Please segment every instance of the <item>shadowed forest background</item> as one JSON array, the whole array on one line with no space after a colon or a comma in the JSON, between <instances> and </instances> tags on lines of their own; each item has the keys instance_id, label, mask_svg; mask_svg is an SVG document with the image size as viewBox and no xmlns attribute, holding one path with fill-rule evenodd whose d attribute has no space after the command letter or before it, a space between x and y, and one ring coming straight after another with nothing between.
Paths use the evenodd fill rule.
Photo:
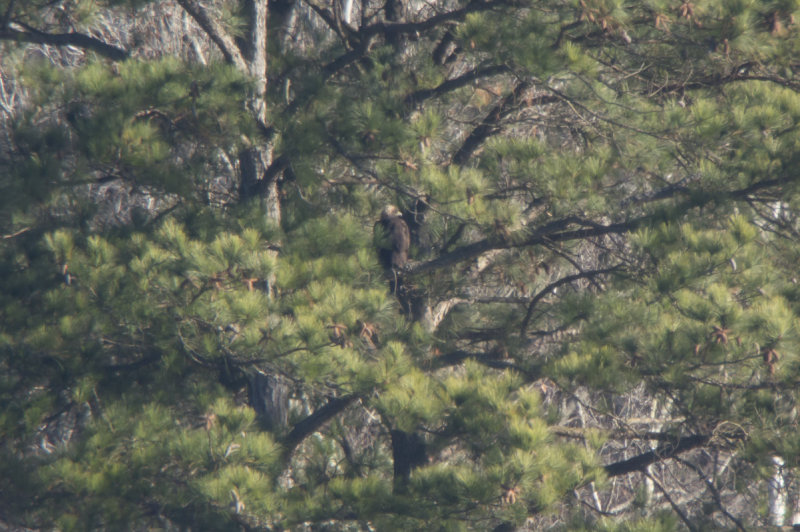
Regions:
<instances>
[{"instance_id":1,"label":"shadowed forest background","mask_svg":"<svg viewBox=\"0 0 800 532\"><path fill-rule=\"evenodd\" d=\"M745 529L800 523L798 392L800 388L800 220L800 6L796 0L759 1L485 0L0 0L0 528L14 530L599 530ZM377 259L388 243L375 226L387 205L397 206L411 234L407 265L389 269Z\"/></svg>"}]
</instances>

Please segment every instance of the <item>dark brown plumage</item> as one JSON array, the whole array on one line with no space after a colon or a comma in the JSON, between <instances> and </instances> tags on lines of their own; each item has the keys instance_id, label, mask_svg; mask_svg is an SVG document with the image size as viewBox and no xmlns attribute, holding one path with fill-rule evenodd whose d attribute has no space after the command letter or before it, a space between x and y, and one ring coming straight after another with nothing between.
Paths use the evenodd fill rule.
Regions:
<instances>
[{"instance_id":1,"label":"dark brown plumage","mask_svg":"<svg viewBox=\"0 0 800 532\"><path fill-rule=\"evenodd\" d=\"M408 226L397 207L388 204L383 210L379 221L376 225L378 254L381 265L386 269L402 270L408 262L408 251L410 244L410 234Z\"/></svg>"}]
</instances>

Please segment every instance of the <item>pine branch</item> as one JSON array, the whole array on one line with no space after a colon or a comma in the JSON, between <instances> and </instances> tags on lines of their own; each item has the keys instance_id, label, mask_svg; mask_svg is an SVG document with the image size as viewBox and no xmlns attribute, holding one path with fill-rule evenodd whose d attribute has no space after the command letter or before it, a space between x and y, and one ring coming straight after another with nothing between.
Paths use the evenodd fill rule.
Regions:
<instances>
[{"instance_id":1,"label":"pine branch","mask_svg":"<svg viewBox=\"0 0 800 532\"><path fill-rule=\"evenodd\" d=\"M652 450L622 461L612 463L604 466L606 474L612 477L634 472L642 471L650 465L675 456L690 450L706 445L711 439L710 435L697 434L680 438L676 443L669 443L663 444Z\"/></svg>"},{"instance_id":2,"label":"pine branch","mask_svg":"<svg viewBox=\"0 0 800 532\"><path fill-rule=\"evenodd\" d=\"M250 178L255 180L252 185L252 190L247 191L247 197L262 197L266 195L269 187L280 174L289 167L290 163L288 156L283 154L274 159L270 165L264 170L264 175L259 178L255 175Z\"/></svg>"},{"instance_id":3,"label":"pine branch","mask_svg":"<svg viewBox=\"0 0 800 532\"><path fill-rule=\"evenodd\" d=\"M24 28L25 32L7 26L0 29L0 40L17 41L55 46L73 46L83 49L92 51L115 61L121 61L129 57L129 52L88 35L75 32L55 34L46 33L21 23L15 22L14 25Z\"/></svg>"},{"instance_id":4,"label":"pine branch","mask_svg":"<svg viewBox=\"0 0 800 532\"><path fill-rule=\"evenodd\" d=\"M467 260L471 260L488 251L499 249L521 248L549 243L577 240L613 234L625 234L636 230L640 227L654 220L659 215L645 214L625 221L605 225L573 216L569 216L549 223L536 230L523 229L505 239L487 238L465 245L429 261L415 264L408 268L404 274L408 277L451 266ZM791 183L800 180L800 175L793 174L777 178L763 180L729 192L719 191L714 194L708 194L702 199L694 198L676 206L678 211L685 211L725 199L746 200L755 192ZM691 192L682 187L669 187L660 194L660 199L670 199L680 194L691 196ZM565 230L572 225L583 225L581 229Z\"/></svg>"},{"instance_id":5,"label":"pine branch","mask_svg":"<svg viewBox=\"0 0 800 532\"><path fill-rule=\"evenodd\" d=\"M375 37L382 35L388 41L392 35L411 34L431 28L446 22L463 20L467 14L489 10L507 3L506 0L487 1L474 1L463 7L452 11L435 15L422 21L414 22L389 22L383 21L363 27L351 35L346 35L347 39L355 48L346 52L322 67L323 81L327 79L365 55ZM338 26L329 11L308 2L306 3L335 31ZM454 89L458 83L469 83L466 78L460 81L452 80L455 86L441 89L432 89L440 93ZM293 112L303 103L295 99L287 108L287 113ZM336 31L342 38L346 37L342 32ZM182 3L192 0L178 0ZM424 100L432 95L424 96Z\"/></svg>"},{"instance_id":6,"label":"pine branch","mask_svg":"<svg viewBox=\"0 0 800 532\"><path fill-rule=\"evenodd\" d=\"M794 380L777 382L769 381L749 383L723 382L707 378L699 377L687 374L686 379L705 385L712 386L725 390L761 390L790 391L795 390L800 384L800 380ZM762 358L762 354L744 358L744 360L758 358Z\"/></svg>"},{"instance_id":7,"label":"pine branch","mask_svg":"<svg viewBox=\"0 0 800 532\"><path fill-rule=\"evenodd\" d=\"M653 96L661 94L670 94L679 93L689 90L707 90L712 87L720 87L736 82L759 81L763 81L771 83L794 90L798 90L798 83L776 75L770 74L751 74L747 71L753 66L750 62L746 63L734 65L726 75L718 74L697 79L690 81L679 82L662 85L646 95ZM646 78L642 78L646 81L653 82Z\"/></svg>"},{"instance_id":8,"label":"pine branch","mask_svg":"<svg viewBox=\"0 0 800 532\"><path fill-rule=\"evenodd\" d=\"M714 499L715 504L725 516L735 524L737 529L743 532L745 532L746 528L742 521L728 511L723 504L722 497L713 480L707 476L703 470L697 465L692 462L676 457L676 461L693 470L698 476L700 480L704 483L711 493Z\"/></svg>"},{"instance_id":9,"label":"pine branch","mask_svg":"<svg viewBox=\"0 0 800 532\"><path fill-rule=\"evenodd\" d=\"M606 438L614 440L655 440L663 442L673 442L675 438L675 434L666 432L656 432L650 431L644 432L622 429L610 431L601 428L591 429L584 427L550 426L549 429L551 433L561 437L577 439L586 439L588 430L599 430ZM630 421L626 419L622 422Z\"/></svg>"},{"instance_id":10,"label":"pine branch","mask_svg":"<svg viewBox=\"0 0 800 532\"><path fill-rule=\"evenodd\" d=\"M484 239L455 249L427 262L415 264L408 268L405 273L406 276L413 276L453 265L477 257L483 253L497 248L498 244L488 239ZM509 246L499 246L503 248Z\"/></svg>"},{"instance_id":11,"label":"pine branch","mask_svg":"<svg viewBox=\"0 0 800 532\"><path fill-rule=\"evenodd\" d=\"M353 394L342 397L332 398L324 405L302 420L295 424L291 431L282 439L284 460L284 464L288 466L288 460L297 446L307 437L315 432L323 425L358 399L360 396L356 394Z\"/></svg>"},{"instance_id":12,"label":"pine branch","mask_svg":"<svg viewBox=\"0 0 800 532\"><path fill-rule=\"evenodd\" d=\"M544 297L560 286L567 284L580 279L591 279L597 276L611 273L620 269L620 264L612 267L588 271L584 271L561 278L547 285L534 296L530 301L524 318L520 327L520 334L524 336L531 319L536 304Z\"/></svg>"},{"instance_id":13,"label":"pine branch","mask_svg":"<svg viewBox=\"0 0 800 532\"><path fill-rule=\"evenodd\" d=\"M321 75L320 84L324 82L348 66L359 60L366 55L372 40L366 39L355 48L347 51L321 67ZM284 116L290 116L298 110L302 106L312 99L314 93L310 92L306 92L296 98L289 103L283 112Z\"/></svg>"},{"instance_id":14,"label":"pine branch","mask_svg":"<svg viewBox=\"0 0 800 532\"><path fill-rule=\"evenodd\" d=\"M366 39L356 48L345 53L330 62L322 67L323 78L321 82L326 80L341 70L363 57L368 50L371 43L371 39ZM290 105L289 110L293 110L297 106L291 107Z\"/></svg>"},{"instance_id":15,"label":"pine branch","mask_svg":"<svg viewBox=\"0 0 800 532\"><path fill-rule=\"evenodd\" d=\"M219 22L210 16L206 8L200 5L194 0L177 0L178 4L195 20L213 42L217 45L226 61L233 64L239 69L244 72L248 71L247 64L241 52L232 37L227 33Z\"/></svg>"},{"instance_id":16,"label":"pine branch","mask_svg":"<svg viewBox=\"0 0 800 532\"><path fill-rule=\"evenodd\" d=\"M626 233L636 229L645 222L651 219L650 214L629 220L607 225L599 224L572 216L551 222L536 230L532 231L524 229L505 239L488 238L463 246L430 261L416 264L407 269L406 275L411 276L446 267L468 260L473 259L490 250L532 246L547 243L573 240L605 235L615 233ZM574 224L584 225L583 229L565 231L565 229Z\"/></svg>"},{"instance_id":17,"label":"pine branch","mask_svg":"<svg viewBox=\"0 0 800 532\"><path fill-rule=\"evenodd\" d=\"M408 106L414 106L419 104L430 98L438 96L465 86L479 79L489 77L508 72L508 67L504 65L489 65L491 66L478 67L454 78L444 81L434 88L418 90L410 94L404 99L404 103Z\"/></svg>"},{"instance_id":18,"label":"pine branch","mask_svg":"<svg viewBox=\"0 0 800 532\"><path fill-rule=\"evenodd\" d=\"M465 164L481 144L498 130L500 121L513 111L517 103L526 90L532 86L532 81L520 81L511 92L496 105L473 131L469 134L459 149L452 157L452 163L458 165ZM552 98L555 102L555 98L551 96L543 96L538 99L547 98Z\"/></svg>"},{"instance_id":19,"label":"pine branch","mask_svg":"<svg viewBox=\"0 0 800 532\"><path fill-rule=\"evenodd\" d=\"M468 14L491 10L492 9L510 3L506 0L484 1L478 0L474 0L465 6L448 12L438 14L424 20L415 22L389 22L383 21L361 28L358 32L359 35L367 36L384 35L387 39L389 35L407 34L412 34L430 29L451 21L463 21Z\"/></svg>"}]
</instances>

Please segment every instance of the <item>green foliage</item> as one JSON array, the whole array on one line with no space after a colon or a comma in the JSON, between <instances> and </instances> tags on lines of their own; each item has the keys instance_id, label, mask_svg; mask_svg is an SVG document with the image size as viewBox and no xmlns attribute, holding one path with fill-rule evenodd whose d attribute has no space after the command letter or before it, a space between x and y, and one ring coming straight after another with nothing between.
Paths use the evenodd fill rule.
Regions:
<instances>
[{"instance_id":1,"label":"green foliage","mask_svg":"<svg viewBox=\"0 0 800 532\"><path fill-rule=\"evenodd\" d=\"M701 450L725 462L733 482L703 462L660 462L699 478L683 510L702 527L732 526L720 497L759 497L755 484L772 474L772 455L797 468L800 444L796 428L800 338L798 179L800 107L796 2L637 2L442 3L384 22L391 5L366 3L347 26L338 7L270 4L267 71L253 63L251 2L193 3L210 18L175 11L199 23L191 32L225 32L201 63L137 49L142 34L118 41L132 49L124 62L91 53L70 68L25 44L43 42L60 51L68 32L97 36L71 45L96 51L107 23L146 13L147 0L79 1L58 4L0 2L4 25L23 36L3 46L3 83L12 78L26 98L20 108L4 108L0 155L0 457L1 526L42 529L391 529L478 530L563 523L569 529L670 530L680 526L684 514L648 509L652 496L635 485L618 519L593 512L584 492L608 489L609 464L696 435L708 436ZM379 212L389 202L400 207L413 235L408 270L383 272L374 249L387 246L386 235L372 234ZM641 429L618 404L626 401L657 420ZM241 181L252 166L259 179L254 198ZM189 33L182 44L203 47L208 35ZM756 510L742 510L747 527L763 524Z\"/></svg>"},{"instance_id":2,"label":"green foliage","mask_svg":"<svg viewBox=\"0 0 800 532\"><path fill-rule=\"evenodd\" d=\"M112 66L98 60L67 74L38 60L26 65L20 75L30 83L32 107L15 122L13 134L19 151L25 155L1 181L4 211L18 215L30 201L41 202L50 199L54 189L63 192L65 184L90 183L100 179L120 176L132 185L150 187L165 193L192 195L202 190L202 168L213 161L214 151L234 152L256 136L252 119L245 114L243 102L250 91L250 82L233 68L218 64L205 68L181 64L172 58L156 62L131 60ZM172 155L183 145L187 149L183 164L177 164ZM63 117L69 127L57 121L55 117Z\"/></svg>"}]
</instances>

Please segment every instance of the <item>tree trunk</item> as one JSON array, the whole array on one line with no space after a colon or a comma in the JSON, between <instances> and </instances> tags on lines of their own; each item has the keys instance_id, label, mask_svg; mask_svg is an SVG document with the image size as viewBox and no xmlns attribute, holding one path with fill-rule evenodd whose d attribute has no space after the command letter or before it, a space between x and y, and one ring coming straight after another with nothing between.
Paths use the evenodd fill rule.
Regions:
<instances>
[{"instance_id":1,"label":"tree trunk","mask_svg":"<svg viewBox=\"0 0 800 532\"><path fill-rule=\"evenodd\" d=\"M785 521L786 503L786 496L784 466L784 460L778 456L773 456L772 459L774 470L772 478L768 482L769 509L770 515L770 523L774 526L783 526Z\"/></svg>"},{"instance_id":2,"label":"tree trunk","mask_svg":"<svg viewBox=\"0 0 800 532\"><path fill-rule=\"evenodd\" d=\"M401 493L406 490L411 471L415 468L427 462L426 445L422 437L417 434L394 429L391 434L394 468L394 488L396 492Z\"/></svg>"},{"instance_id":3,"label":"tree trunk","mask_svg":"<svg viewBox=\"0 0 800 532\"><path fill-rule=\"evenodd\" d=\"M267 118L266 95L268 81L267 74L267 42L268 0L247 0L245 4L249 15L248 38L240 47L247 64L248 74L255 80L256 90L247 104L257 122L266 130ZM240 198L245 201L257 195L263 203L266 217L276 223L280 223L280 210L277 186L278 175L271 176L269 183L261 183L265 178L267 170L272 161L271 145L266 143L251 147L240 154Z\"/></svg>"},{"instance_id":4,"label":"tree trunk","mask_svg":"<svg viewBox=\"0 0 800 532\"><path fill-rule=\"evenodd\" d=\"M248 380L248 394L249 404L257 413L259 422L264 429L272 432L284 430L288 424L289 384L286 380L274 375L270 375L259 371L251 375Z\"/></svg>"}]
</instances>

